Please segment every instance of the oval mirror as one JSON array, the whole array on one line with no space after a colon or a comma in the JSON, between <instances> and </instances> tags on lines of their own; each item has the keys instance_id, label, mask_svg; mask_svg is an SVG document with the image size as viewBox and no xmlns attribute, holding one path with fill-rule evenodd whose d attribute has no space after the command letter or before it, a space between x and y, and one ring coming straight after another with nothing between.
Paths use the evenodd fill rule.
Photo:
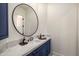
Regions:
<instances>
[{"instance_id":1,"label":"oval mirror","mask_svg":"<svg viewBox=\"0 0 79 59\"><path fill-rule=\"evenodd\" d=\"M14 9L12 13L12 22L15 28L18 33L24 36L28 36L27 37L31 36L36 33L36 32L38 28L38 22L39 24L38 19L38 17L34 9L30 6L26 4L20 4L18 5L14 8Z\"/></svg>"}]
</instances>

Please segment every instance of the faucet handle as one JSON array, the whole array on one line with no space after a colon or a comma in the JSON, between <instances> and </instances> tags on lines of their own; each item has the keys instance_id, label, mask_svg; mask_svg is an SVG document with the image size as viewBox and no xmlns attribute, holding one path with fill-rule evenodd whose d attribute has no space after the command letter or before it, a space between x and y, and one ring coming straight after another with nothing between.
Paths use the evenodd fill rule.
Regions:
<instances>
[{"instance_id":1,"label":"faucet handle","mask_svg":"<svg viewBox=\"0 0 79 59\"><path fill-rule=\"evenodd\" d=\"M31 37L30 36L29 41L31 41L35 38Z\"/></svg>"}]
</instances>

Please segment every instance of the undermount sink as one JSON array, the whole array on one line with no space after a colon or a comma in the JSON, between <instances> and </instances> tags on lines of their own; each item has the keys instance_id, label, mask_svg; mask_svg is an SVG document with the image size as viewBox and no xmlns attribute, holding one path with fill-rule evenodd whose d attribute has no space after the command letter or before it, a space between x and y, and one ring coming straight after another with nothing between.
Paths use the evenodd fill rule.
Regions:
<instances>
[{"instance_id":1,"label":"undermount sink","mask_svg":"<svg viewBox=\"0 0 79 59\"><path fill-rule=\"evenodd\" d=\"M37 42L35 43L41 42L41 40L33 40L33 42Z\"/></svg>"}]
</instances>

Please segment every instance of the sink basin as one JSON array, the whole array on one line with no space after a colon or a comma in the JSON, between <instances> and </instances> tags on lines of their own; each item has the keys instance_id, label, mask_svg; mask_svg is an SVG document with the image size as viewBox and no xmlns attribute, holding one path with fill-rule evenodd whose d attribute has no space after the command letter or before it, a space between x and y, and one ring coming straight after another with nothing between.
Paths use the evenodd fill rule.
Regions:
<instances>
[{"instance_id":1,"label":"sink basin","mask_svg":"<svg viewBox=\"0 0 79 59\"><path fill-rule=\"evenodd\" d=\"M37 43L42 41L40 40L32 40Z\"/></svg>"}]
</instances>

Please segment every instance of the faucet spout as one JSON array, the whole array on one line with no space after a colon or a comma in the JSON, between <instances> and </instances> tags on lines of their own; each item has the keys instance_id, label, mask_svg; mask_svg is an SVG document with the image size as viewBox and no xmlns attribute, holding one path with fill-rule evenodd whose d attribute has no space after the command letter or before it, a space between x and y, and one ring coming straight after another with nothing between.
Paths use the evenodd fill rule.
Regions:
<instances>
[{"instance_id":1,"label":"faucet spout","mask_svg":"<svg viewBox=\"0 0 79 59\"><path fill-rule=\"evenodd\" d=\"M25 38L25 36L22 41L23 42L18 43L23 46L29 43L24 41L27 40Z\"/></svg>"}]
</instances>

